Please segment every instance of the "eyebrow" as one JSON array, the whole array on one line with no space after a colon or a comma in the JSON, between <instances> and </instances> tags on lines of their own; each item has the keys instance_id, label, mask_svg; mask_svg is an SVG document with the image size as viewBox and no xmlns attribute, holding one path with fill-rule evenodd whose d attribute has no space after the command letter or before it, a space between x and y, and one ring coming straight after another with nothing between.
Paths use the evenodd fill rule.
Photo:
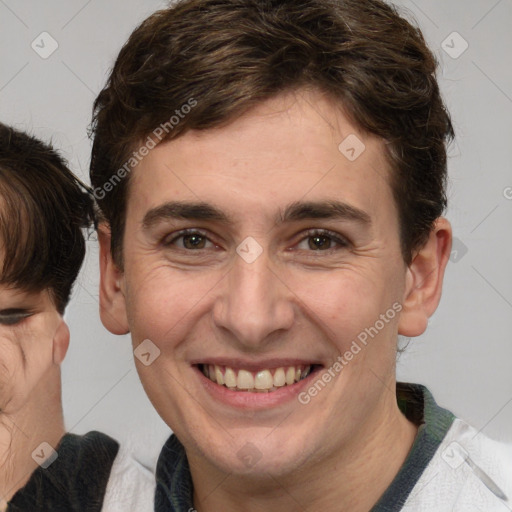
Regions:
<instances>
[{"instance_id":1,"label":"eyebrow","mask_svg":"<svg viewBox=\"0 0 512 512\"><path fill-rule=\"evenodd\" d=\"M201 202L185 202L171 201L148 211L145 215L143 221L143 225L144 229L149 229L161 222L168 220L180 219L185 220L213 220L229 224L231 221L228 215L210 204Z\"/></svg>"},{"instance_id":2,"label":"eyebrow","mask_svg":"<svg viewBox=\"0 0 512 512\"><path fill-rule=\"evenodd\" d=\"M332 201L306 202L295 202L290 204L277 217L277 224L280 224L309 219L342 220L354 221L364 225L371 225L371 218L365 211L342 202L331 200ZM209 220L229 224L234 224L232 217L209 203L201 202L191 202L171 201L150 210L145 214L142 224L145 230L149 230L157 224L170 220Z\"/></svg>"},{"instance_id":3,"label":"eyebrow","mask_svg":"<svg viewBox=\"0 0 512 512\"><path fill-rule=\"evenodd\" d=\"M279 222L283 223L302 220L317 219L331 219L355 221L362 224L367 225L371 225L371 219L368 213L360 209L339 201L322 201L320 202L295 202L288 206L280 217Z\"/></svg>"}]
</instances>

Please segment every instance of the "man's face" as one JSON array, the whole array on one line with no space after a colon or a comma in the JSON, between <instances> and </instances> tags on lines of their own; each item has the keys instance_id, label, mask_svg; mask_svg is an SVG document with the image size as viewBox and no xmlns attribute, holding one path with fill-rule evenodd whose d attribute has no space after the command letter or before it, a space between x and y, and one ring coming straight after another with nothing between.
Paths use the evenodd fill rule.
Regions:
<instances>
[{"instance_id":1,"label":"man's face","mask_svg":"<svg viewBox=\"0 0 512 512\"><path fill-rule=\"evenodd\" d=\"M333 456L342 446L360 441L371 432L396 404L394 393L395 353L400 305L404 295L407 269L401 256L397 210L392 195L383 142L356 129L335 105L318 93L304 92L276 97L223 128L192 132L157 147L135 168L130 186L124 242L124 271L120 285L126 306L126 315L135 348L146 339L146 366L137 361L140 378L154 406L184 444L190 457L200 457L225 471L284 474L308 461ZM260 387L261 392L239 388Z\"/></svg>"},{"instance_id":2,"label":"man's face","mask_svg":"<svg viewBox=\"0 0 512 512\"><path fill-rule=\"evenodd\" d=\"M10 415L19 413L30 399L31 394L54 367L54 341L56 334L62 329L64 322L47 292L33 293L28 293L0 284L0 412Z\"/></svg>"}]
</instances>

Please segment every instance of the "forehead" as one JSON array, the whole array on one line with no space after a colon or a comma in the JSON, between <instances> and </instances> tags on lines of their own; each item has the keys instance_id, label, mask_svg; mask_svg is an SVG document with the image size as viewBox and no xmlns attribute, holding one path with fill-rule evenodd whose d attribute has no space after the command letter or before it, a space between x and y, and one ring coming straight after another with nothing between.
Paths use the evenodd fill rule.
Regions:
<instances>
[{"instance_id":1,"label":"forehead","mask_svg":"<svg viewBox=\"0 0 512 512\"><path fill-rule=\"evenodd\" d=\"M317 92L298 91L278 96L262 104L223 127L199 131L190 131L178 138L157 146L141 161L132 174L127 212L152 208L170 200L190 200L207 202L235 215L247 212L274 217L288 205L300 201L340 200L373 216L381 215L384 208L396 214L389 182L389 168L383 141L375 136L363 133L352 124L339 105Z\"/></svg>"}]
</instances>

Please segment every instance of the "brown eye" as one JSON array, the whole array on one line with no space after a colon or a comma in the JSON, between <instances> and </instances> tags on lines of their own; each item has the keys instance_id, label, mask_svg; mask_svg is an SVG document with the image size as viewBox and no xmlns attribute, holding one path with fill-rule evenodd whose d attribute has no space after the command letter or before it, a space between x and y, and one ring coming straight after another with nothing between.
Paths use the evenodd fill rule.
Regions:
<instances>
[{"instance_id":1,"label":"brown eye","mask_svg":"<svg viewBox=\"0 0 512 512\"><path fill-rule=\"evenodd\" d=\"M348 241L338 234L329 231L321 230L312 230L298 243L298 248L302 250L319 252L331 250L336 248L341 249L348 247L350 245Z\"/></svg>"},{"instance_id":2,"label":"brown eye","mask_svg":"<svg viewBox=\"0 0 512 512\"><path fill-rule=\"evenodd\" d=\"M206 235L201 232L193 230L189 230L187 231L183 231L177 234L173 237L169 236L164 241L164 246L169 248L173 246L187 250L200 250L215 247L215 245L210 241Z\"/></svg>"},{"instance_id":3,"label":"brown eye","mask_svg":"<svg viewBox=\"0 0 512 512\"><path fill-rule=\"evenodd\" d=\"M325 236L312 236L314 237L309 237L309 245L310 249L315 250L319 250L330 249L332 241L329 237Z\"/></svg>"},{"instance_id":4,"label":"brown eye","mask_svg":"<svg viewBox=\"0 0 512 512\"><path fill-rule=\"evenodd\" d=\"M187 235L183 236L183 246L187 249L203 249L205 245L206 241L206 240L203 236L193 234L195 235Z\"/></svg>"}]
</instances>

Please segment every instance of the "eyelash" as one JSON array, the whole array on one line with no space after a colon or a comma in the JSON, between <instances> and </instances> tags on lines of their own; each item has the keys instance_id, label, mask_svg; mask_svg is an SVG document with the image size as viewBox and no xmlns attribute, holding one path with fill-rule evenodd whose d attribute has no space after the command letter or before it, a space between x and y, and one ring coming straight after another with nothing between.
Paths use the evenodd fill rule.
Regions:
<instances>
[{"instance_id":1,"label":"eyelash","mask_svg":"<svg viewBox=\"0 0 512 512\"><path fill-rule=\"evenodd\" d=\"M17 310L14 309L10 310L4 310L0 311L0 325L9 326L14 326L20 323L25 319L32 316L32 312L24 310Z\"/></svg>"},{"instance_id":2,"label":"eyelash","mask_svg":"<svg viewBox=\"0 0 512 512\"><path fill-rule=\"evenodd\" d=\"M301 239L299 243L309 238L318 237L324 237L329 238L343 248L347 248L350 244L347 239L334 232L323 229L311 229L306 231L305 235ZM197 235L213 243L208 237L206 233L203 231L195 229L188 229L178 232L172 239L167 241L169 235L163 239L163 244L166 248L172 245L178 240L186 236L192 236ZM330 252L337 249L335 248L331 248L324 250L311 250L306 252ZM191 249L179 248L186 251L193 252L195 251ZM201 249L196 250L200 251Z\"/></svg>"}]
</instances>

